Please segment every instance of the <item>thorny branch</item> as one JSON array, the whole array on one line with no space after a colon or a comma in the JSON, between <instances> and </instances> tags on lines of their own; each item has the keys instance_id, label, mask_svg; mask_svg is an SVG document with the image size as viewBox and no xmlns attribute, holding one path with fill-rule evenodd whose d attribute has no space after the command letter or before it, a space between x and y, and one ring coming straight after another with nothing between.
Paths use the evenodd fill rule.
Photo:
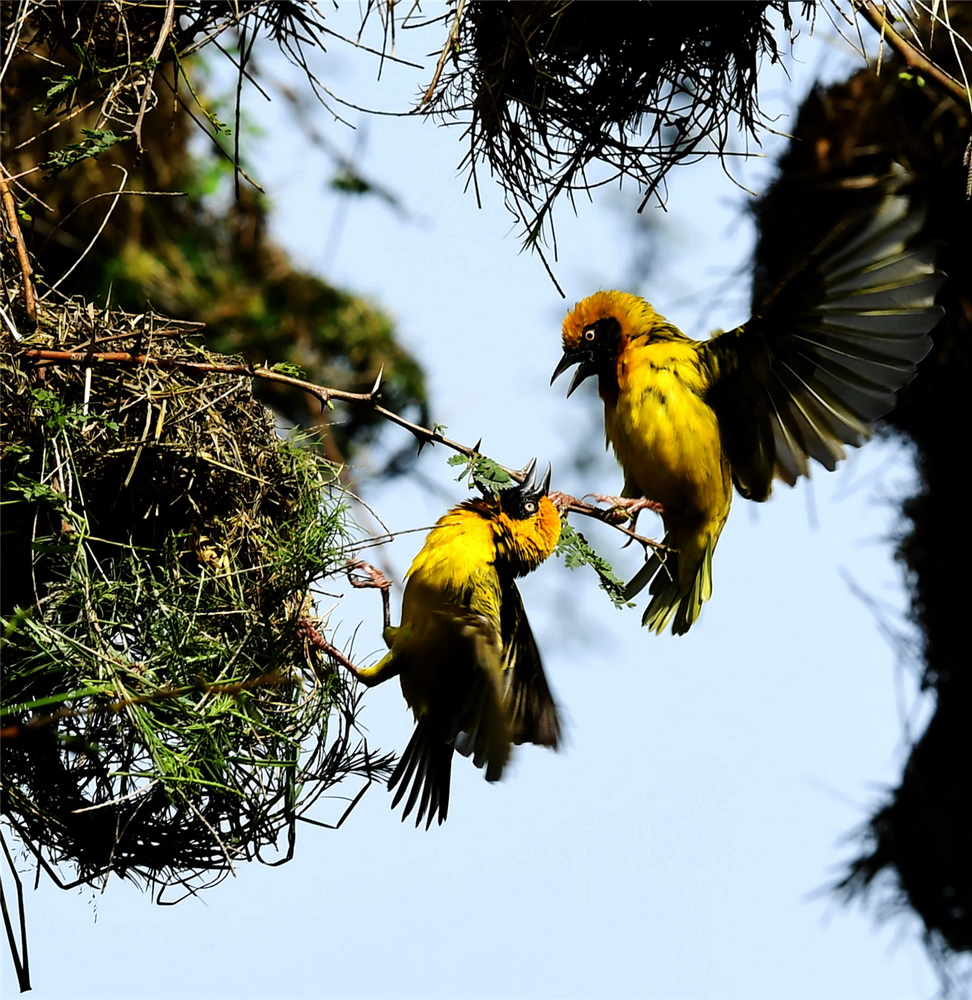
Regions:
<instances>
[{"instance_id":1,"label":"thorny branch","mask_svg":"<svg viewBox=\"0 0 972 1000\"><path fill-rule=\"evenodd\" d=\"M139 352L107 352L30 349L23 355L41 365L54 363L93 366L101 364L128 364L196 372L229 374L275 382L303 390L318 399L322 407L327 407L335 400L352 404L367 406L378 416L405 429L417 439L421 447L427 444L440 444L470 459L480 455L479 445L471 447L446 437L437 430L423 427L380 405L381 371L369 393L357 393L319 385L270 368L245 364L225 364L158 358ZM561 513L574 513L606 523L646 548L661 549L660 543L639 534L619 522L619 513L616 508L602 509L567 494L557 493L556 502ZM516 481L524 479L521 471L503 468Z\"/></svg>"}]
</instances>

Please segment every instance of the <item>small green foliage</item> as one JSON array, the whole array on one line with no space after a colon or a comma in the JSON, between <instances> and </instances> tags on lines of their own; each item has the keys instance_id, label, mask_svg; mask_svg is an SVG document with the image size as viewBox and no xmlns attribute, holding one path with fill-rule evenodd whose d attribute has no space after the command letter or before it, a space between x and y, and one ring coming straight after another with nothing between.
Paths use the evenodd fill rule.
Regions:
<instances>
[{"instance_id":1,"label":"small green foliage","mask_svg":"<svg viewBox=\"0 0 972 1000\"><path fill-rule=\"evenodd\" d=\"M19 493L27 501L42 500L56 507L60 506L66 499L65 494L50 487L21 474L14 480L6 484L5 490ZM12 501L3 501L7 504Z\"/></svg>"},{"instance_id":2,"label":"small green foliage","mask_svg":"<svg viewBox=\"0 0 972 1000\"><path fill-rule=\"evenodd\" d=\"M31 389L31 394L36 402L48 431L54 433L69 430L80 430L91 424L95 424L116 433L120 425L107 414L92 410L86 412L81 405L66 403L61 397L47 389Z\"/></svg>"},{"instance_id":3,"label":"small green foliage","mask_svg":"<svg viewBox=\"0 0 972 1000\"><path fill-rule=\"evenodd\" d=\"M906 70L901 70L898 75L898 79L904 82L914 82L919 87L925 87L926 82L923 76L919 74L915 74Z\"/></svg>"},{"instance_id":4,"label":"small green foliage","mask_svg":"<svg viewBox=\"0 0 972 1000\"><path fill-rule=\"evenodd\" d=\"M218 135L222 135L227 137L232 136L233 132L232 128L226 123L221 120L215 113L210 111L202 106L202 110L214 131Z\"/></svg>"},{"instance_id":5,"label":"small green foliage","mask_svg":"<svg viewBox=\"0 0 972 1000\"><path fill-rule=\"evenodd\" d=\"M349 170L345 170L332 178L329 185L331 189L345 193L358 195L369 193L372 189L372 185L358 174Z\"/></svg>"},{"instance_id":6,"label":"small green foliage","mask_svg":"<svg viewBox=\"0 0 972 1000\"><path fill-rule=\"evenodd\" d=\"M455 455L449 458L448 464L463 467L462 471L455 481L467 480L470 487L474 486L486 493L495 493L515 485L515 481L504 468L490 458L479 454L473 456Z\"/></svg>"},{"instance_id":7,"label":"small green foliage","mask_svg":"<svg viewBox=\"0 0 972 1000\"><path fill-rule=\"evenodd\" d=\"M81 134L86 137L83 142L69 144L61 149L52 151L49 157L40 165L45 171L45 179L50 180L56 178L65 170L90 157L98 157L101 153L118 144L129 141L131 136L120 136L108 129L82 129Z\"/></svg>"},{"instance_id":8,"label":"small green foliage","mask_svg":"<svg viewBox=\"0 0 972 1000\"><path fill-rule=\"evenodd\" d=\"M566 565L570 570L589 565L598 575L600 586L608 595L615 607L620 608L634 607L632 603L625 600L624 595L625 585L614 572L612 566L595 551L585 537L564 520L562 524L562 530L556 553L563 558Z\"/></svg>"},{"instance_id":9,"label":"small green foliage","mask_svg":"<svg viewBox=\"0 0 972 1000\"><path fill-rule=\"evenodd\" d=\"M303 368L295 364L287 362L278 362L272 366L270 370L279 374L298 379L306 379L306 373Z\"/></svg>"},{"instance_id":10,"label":"small green foliage","mask_svg":"<svg viewBox=\"0 0 972 1000\"><path fill-rule=\"evenodd\" d=\"M62 96L76 86L79 78L71 74L61 78L43 77L44 82L50 84L45 94L46 102L34 106L33 111L51 114L61 102Z\"/></svg>"}]
</instances>

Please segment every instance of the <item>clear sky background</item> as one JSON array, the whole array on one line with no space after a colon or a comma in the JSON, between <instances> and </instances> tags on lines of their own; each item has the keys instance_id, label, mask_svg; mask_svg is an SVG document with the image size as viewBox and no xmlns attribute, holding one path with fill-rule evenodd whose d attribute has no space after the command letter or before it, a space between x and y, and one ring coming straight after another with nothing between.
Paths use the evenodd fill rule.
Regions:
<instances>
[{"instance_id":1,"label":"clear sky background","mask_svg":"<svg viewBox=\"0 0 972 1000\"><path fill-rule=\"evenodd\" d=\"M866 819L906 759L905 731L920 732L928 706L918 698L913 670L881 631L886 624L916 642L902 618L907 602L893 553L898 501L914 485L906 448L875 440L841 467L757 506L738 499L714 560L714 596L689 636L659 638L640 628L640 611L615 611L588 570L570 572L555 558L522 583L522 594L568 727L562 753L519 747L507 781L489 786L467 760L456 758L449 821L428 832L400 822L384 790L375 786L339 832L301 826L295 860L279 869L246 865L220 886L173 907L159 908L133 886L114 879L106 892L58 891L45 880L26 899L36 998L516 997L923 998L937 989L912 918L876 928L872 912L841 906L824 891L856 850L844 837ZM593 381L565 400L566 382L547 387L560 353L559 325L570 304L601 287L644 293L666 317L696 336L746 319L752 231L743 214L749 197L713 162L673 172L667 211L646 210L658 231L658 267L634 287L631 217L638 192L600 191L594 204L559 207L557 275L569 299L562 301L535 255L523 252L497 189L484 173L482 211L456 168L465 151L459 129L417 118L370 118L347 110L357 135L319 110L316 122L334 144L361 153L361 170L401 196L407 216L373 199L346 203L327 191L332 165L308 145L279 100L267 108L251 93L248 107L266 134L248 160L276 204L275 233L301 264L384 305L428 371L435 420L506 465L552 461L555 487L577 494L620 489L621 474L609 454L582 471L573 463L578 450L600 452L604 431ZM315 68L332 89L361 106L406 109L429 79L434 55L419 73L388 64L376 84L377 61L334 40ZM367 490L368 500L393 530L428 525L466 494L442 450L428 448L413 479ZM767 69L761 91L782 114L793 112L818 70L835 79L851 64L822 22L813 39L799 38L790 75ZM396 682L367 692L362 720L375 747L403 750L413 724ZM339 640L357 628L355 658L370 663L382 651L378 595L354 592L332 612ZM642 559L607 528L583 520L578 525L627 579ZM400 578L422 541L410 533L375 555ZM401 33L399 47L413 59L431 49L442 33ZM740 164L738 177L759 192L771 174L771 159ZM354 35L359 7L322 8L330 24ZM322 802L313 818L333 822L344 804ZM660 524L643 514L640 529L660 535ZM8 996L17 988L7 959L3 972ZM773 157L784 145L770 137L761 152ZM850 581L876 603L880 616L856 595ZM294 84L297 76L275 63L273 73Z\"/></svg>"}]
</instances>

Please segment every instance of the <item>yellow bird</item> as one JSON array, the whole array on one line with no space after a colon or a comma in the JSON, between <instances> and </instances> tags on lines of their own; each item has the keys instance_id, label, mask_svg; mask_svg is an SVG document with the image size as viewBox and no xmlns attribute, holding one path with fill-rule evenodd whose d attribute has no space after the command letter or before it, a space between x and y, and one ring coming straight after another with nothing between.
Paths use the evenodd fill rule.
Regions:
<instances>
[{"instance_id":1,"label":"yellow bird","mask_svg":"<svg viewBox=\"0 0 972 1000\"><path fill-rule=\"evenodd\" d=\"M874 421L892 408L896 391L909 382L932 344L928 334L943 313L933 300L944 276L935 270L933 250L906 247L923 222L904 195L889 194L857 225L837 228L789 280L754 302L754 316L746 324L702 342L689 338L640 298L620 291L600 291L578 303L563 321L563 355L550 381L577 364L568 396L588 377L595 374L604 407L606 436L624 472L622 498L611 498L634 514L650 500L661 504L668 553L654 554L626 587L629 599L651 582L651 598L642 622L660 634L670 624L675 635L689 630L712 591L712 556L729 513L733 484L745 498L767 500L775 477L793 486L799 475L808 475L811 457L831 471L845 455L843 445L859 445L869 437Z\"/></svg>"},{"instance_id":2,"label":"yellow bird","mask_svg":"<svg viewBox=\"0 0 972 1000\"><path fill-rule=\"evenodd\" d=\"M355 672L364 683L373 685L399 674L404 696L414 714L417 726L390 780L389 789L397 788L393 808L406 796L403 819L417 806L416 827L427 814L426 828L447 818L453 751L472 757L476 767L485 767L487 781L500 780L514 744L529 742L556 749L561 731L558 715L515 581L537 567L554 551L561 532L561 518L548 496L550 470L537 486L534 461L526 468L526 482L487 499L473 498L453 508L436 523L408 571L400 626L385 631L390 651L376 666Z\"/></svg>"}]
</instances>

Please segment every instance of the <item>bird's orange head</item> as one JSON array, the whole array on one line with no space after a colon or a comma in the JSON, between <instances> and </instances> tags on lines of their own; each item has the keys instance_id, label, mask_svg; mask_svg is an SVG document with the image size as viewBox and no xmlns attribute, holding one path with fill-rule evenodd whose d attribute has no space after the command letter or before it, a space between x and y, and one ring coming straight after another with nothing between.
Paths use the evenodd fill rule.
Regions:
<instances>
[{"instance_id":1,"label":"bird's orange head","mask_svg":"<svg viewBox=\"0 0 972 1000\"><path fill-rule=\"evenodd\" d=\"M670 325L642 298L619 291L600 291L577 303L563 321L563 341L564 353L551 378L551 383L561 374L574 365L579 365L568 389L568 397L588 377L595 374L608 380L616 376L617 358L631 340L637 337L650 338L655 330L668 329Z\"/></svg>"},{"instance_id":2,"label":"bird's orange head","mask_svg":"<svg viewBox=\"0 0 972 1000\"><path fill-rule=\"evenodd\" d=\"M516 487L500 491L491 519L494 531L497 559L511 568L515 576L521 576L533 570L554 551L561 533L561 518L554 505L547 495L551 476L550 466L539 485L535 479L536 459L525 468L525 480Z\"/></svg>"}]
</instances>

